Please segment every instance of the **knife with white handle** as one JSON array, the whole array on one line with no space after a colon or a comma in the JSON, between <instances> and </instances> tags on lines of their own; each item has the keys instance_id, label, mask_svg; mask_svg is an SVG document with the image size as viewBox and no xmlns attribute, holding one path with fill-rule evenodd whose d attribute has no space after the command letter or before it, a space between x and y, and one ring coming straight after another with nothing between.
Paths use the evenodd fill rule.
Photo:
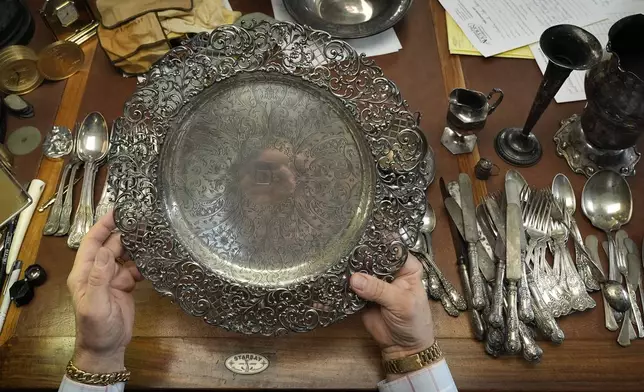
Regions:
<instances>
[{"instance_id":1,"label":"knife with white handle","mask_svg":"<svg viewBox=\"0 0 644 392\"><path fill-rule=\"evenodd\" d=\"M521 253L521 238L520 234L521 226L521 208L516 204L510 202L507 206L506 221L506 280L508 284L507 291L508 314L507 321L507 334L505 346L507 351L512 354L518 353L521 349L521 342L518 329L518 325L519 321L517 307L517 286L522 276Z\"/></svg>"},{"instance_id":2,"label":"knife with white handle","mask_svg":"<svg viewBox=\"0 0 644 392\"><path fill-rule=\"evenodd\" d=\"M464 238L468 245L469 270L471 282L472 294L472 305L474 309L481 310L485 307L483 280L478 265L478 252L476 246L479 239L478 228L476 218L474 198L470 176L462 172L459 176L459 183L461 199L461 207L463 212Z\"/></svg>"}]
</instances>

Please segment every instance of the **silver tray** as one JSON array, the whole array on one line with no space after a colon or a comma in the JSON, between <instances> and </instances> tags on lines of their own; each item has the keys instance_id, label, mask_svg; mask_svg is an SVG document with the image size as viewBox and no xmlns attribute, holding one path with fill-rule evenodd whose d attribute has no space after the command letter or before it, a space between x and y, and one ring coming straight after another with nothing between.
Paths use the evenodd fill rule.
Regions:
<instances>
[{"instance_id":1,"label":"silver tray","mask_svg":"<svg viewBox=\"0 0 644 392\"><path fill-rule=\"evenodd\" d=\"M124 115L116 121L110 159L110 183L117 193L115 216L125 246L143 274L159 292L172 298L187 312L213 324L238 332L271 335L326 326L362 308L365 304L348 287L349 275L360 270L390 281L408 255L399 233L416 236L426 205L425 189L433 178L433 154L395 85L383 76L381 70L342 41L335 41L326 33L293 24L260 22L241 26L223 26L208 34L200 34L170 52L151 69L125 106Z\"/></svg>"}]
</instances>

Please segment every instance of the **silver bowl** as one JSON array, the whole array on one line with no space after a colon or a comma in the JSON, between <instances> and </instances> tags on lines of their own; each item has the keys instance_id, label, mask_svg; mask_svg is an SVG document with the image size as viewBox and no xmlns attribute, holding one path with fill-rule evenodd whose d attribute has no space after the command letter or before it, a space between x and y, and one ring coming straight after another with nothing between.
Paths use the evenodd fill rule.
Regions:
<instances>
[{"instance_id":1,"label":"silver bowl","mask_svg":"<svg viewBox=\"0 0 644 392\"><path fill-rule=\"evenodd\" d=\"M284 0L285 7L291 16L299 23L311 26L315 29L323 30L337 38L359 38L373 35L381 32L393 26L403 18L412 4L412 0Z\"/></svg>"}]
</instances>

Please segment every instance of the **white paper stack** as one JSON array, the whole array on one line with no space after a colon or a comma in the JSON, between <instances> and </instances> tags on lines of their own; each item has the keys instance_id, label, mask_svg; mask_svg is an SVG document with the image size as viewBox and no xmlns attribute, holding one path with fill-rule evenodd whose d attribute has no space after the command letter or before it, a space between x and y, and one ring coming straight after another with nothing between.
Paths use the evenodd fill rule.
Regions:
<instances>
[{"instance_id":1,"label":"white paper stack","mask_svg":"<svg viewBox=\"0 0 644 392\"><path fill-rule=\"evenodd\" d=\"M558 24L571 24L583 27L596 36L604 47L608 40L608 29L618 20L627 15L644 12L644 0L473 0L438 0L463 31L475 48L487 57L520 47L529 45L542 72L544 72L548 61L539 48L538 41L540 36L545 29ZM558 102L567 102L584 100L585 96L583 84L585 72L575 70L554 99Z\"/></svg>"}]
</instances>

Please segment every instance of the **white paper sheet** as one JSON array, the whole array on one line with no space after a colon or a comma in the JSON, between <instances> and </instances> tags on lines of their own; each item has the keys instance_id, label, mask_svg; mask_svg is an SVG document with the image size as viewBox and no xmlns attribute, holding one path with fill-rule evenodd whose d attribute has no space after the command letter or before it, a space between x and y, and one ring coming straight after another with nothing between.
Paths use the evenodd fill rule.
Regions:
<instances>
[{"instance_id":1,"label":"white paper sheet","mask_svg":"<svg viewBox=\"0 0 644 392\"><path fill-rule=\"evenodd\" d=\"M549 27L557 24L566 23L583 26L600 21L607 17L601 15L601 9L594 0L438 0L458 24L475 47L486 57L492 56L506 51L537 42L542 32Z\"/></svg>"},{"instance_id":2,"label":"white paper sheet","mask_svg":"<svg viewBox=\"0 0 644 392\"><path fill-rule=\"evenodd\" d=\"M368 37L357 39L347 39L346 41L359 53L365 53L367 57L372 57L386 54L396 52L402 48L393 27L378 34ZM273 10L275 19L282 21L294 21L284 6L282 0L271 0Z\"/></svg>"},{"instance_id":3,"label":"white paper sheet","mask_svg":"<svg viewBox=\"0 0 644 392\"><path fill-rule=\"evenodd\" d=\"M608 32L611 26L620 19L626 16L638 13L644 13L644 0L593 0L602 8L602 12L608 19L583 27L597 38L605 49L608 40ZM571 102L585 100L584 80L586 71L573 71L569 77L555 97L555 102L560 103ZM532 44L530 47L542 72L545 72L548 60L540 49L538 44Z\"/></svg>"}]
</instances>

